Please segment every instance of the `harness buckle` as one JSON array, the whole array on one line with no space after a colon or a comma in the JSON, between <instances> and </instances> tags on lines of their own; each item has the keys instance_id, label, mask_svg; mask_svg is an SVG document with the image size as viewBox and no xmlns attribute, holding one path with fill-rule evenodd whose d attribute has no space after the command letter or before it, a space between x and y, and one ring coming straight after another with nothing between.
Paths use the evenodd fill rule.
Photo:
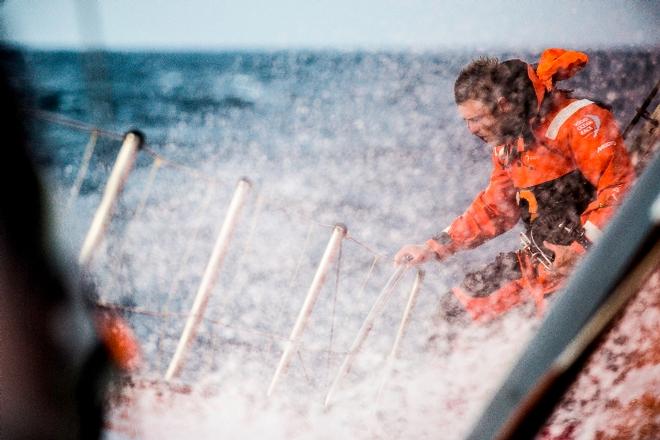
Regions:
<instances>
[{"instance_id":1,"label":"harness buckle","mask_svg":"<svg viewBox=\"0 0 660 440\"><path fill-rule=\"evenodd\" d=\"M551 272L555 272L552 266L552 258L534 241L533 236L529 236L524 232L520 232L521 247L521 251L528 253L533 261L543 266L547 270Z\"/></svg>"}]
</instances>

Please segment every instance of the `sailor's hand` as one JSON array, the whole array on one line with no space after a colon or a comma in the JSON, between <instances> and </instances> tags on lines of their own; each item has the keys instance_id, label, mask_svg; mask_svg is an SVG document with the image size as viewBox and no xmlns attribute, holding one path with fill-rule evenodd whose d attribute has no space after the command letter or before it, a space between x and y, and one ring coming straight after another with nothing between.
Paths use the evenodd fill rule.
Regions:
<instances>
[{"instance_id":1,"label":"sailor's hand","mask_svg":"<svg viewBox=\"0 0 660 440\"><path fill-rule=\"evenodd\" d=\"M554 253L554 259L552 265L553 269L558 273L562 275L568 275L572 270L575 265L584 253L585 251L579 244L575 242L568 246L557 245L544 241L544 246Z\"/></svg>"},{"instance_id":2,"label":"sailor's hand","mask_svg":"<svg viewBox=\"0 0 660 440\"><path fill-rule=\"evenodd\" d=\"M394 262L398 265L402 264L415 265L420 265L435 257L435 252L425 245L419 245L411 244L403 247L398 251L394 258Z\"/></svg>"}]
</instances>

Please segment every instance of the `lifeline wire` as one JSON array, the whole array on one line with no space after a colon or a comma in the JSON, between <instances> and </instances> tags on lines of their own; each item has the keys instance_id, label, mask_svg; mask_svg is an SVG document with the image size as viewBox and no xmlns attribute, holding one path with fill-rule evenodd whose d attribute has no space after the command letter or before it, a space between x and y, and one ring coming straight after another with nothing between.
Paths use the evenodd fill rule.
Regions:
<instances>
[{"instance_id":1,"label":"lifeline wire","mask_svg":"<svg viewBox=\"0 0 660 440\"><path fill-rule=\"evenodd\" d=\"M74 193L87 172L98 136L114 140L123 140L123 135L52 113L34 109L31 113L37 118L81 131L88 132L90 136L76 181L72 189ZM164 157L146 143L142 149L155 159L138 207L132 219L137 218L144 209L153 186L157 170L165 166L172 167L196 178L214 184L220 183L217 178L206 175L195 168ZM174 317L187 318L188 314L170 313L167 309L179 283L182 270L192 251L192 243L198 232L198 227L184 254L180 269L174 277L165 302L166 311L162 313L152 312L142 309L106 304L98 304L101 306L125 311L134 314L170 319ZM305 242L290 282L290 288L297 278L304 255L309 245L314 224L331 230L337 226L317 221L311 216L301 212L295 212L289 208L278 204L274 199L268 199L260 196L260 204L269 201L274 209L282 211L291 218L309 222ZM327 354L329 366L331 355L346 355L346 352L337 352L332 350L334 335L335 318L340 276L340 268L342 257L342 248L340 246L336 269L335 292L333 303L329 349L310 349L300 345L298 354L302 363L301 351ZM249 333L270 339L268 351L275 341L289 341L288 337L272 333L238 327L204 317L206 321L221 327L244 333ZM347 238L374 256L372 263L359 290L360 295L363 293L377 263L385 254L362 242L352 235L347 233ZM204 203L200 207L195 216L201 218L201 211L208 209L213 191L209 191ZM164 328L158 340L158 352L163 355L162 343L164 336ZM261 205L256 210L251 231L255 229L256 218L260 215ZM281 303L279 316L283 315L284 307ZM303 364L303 369L308 380L309 378ZM127 230L122 245L126 242Z\"/></svg>"}]
</instances>

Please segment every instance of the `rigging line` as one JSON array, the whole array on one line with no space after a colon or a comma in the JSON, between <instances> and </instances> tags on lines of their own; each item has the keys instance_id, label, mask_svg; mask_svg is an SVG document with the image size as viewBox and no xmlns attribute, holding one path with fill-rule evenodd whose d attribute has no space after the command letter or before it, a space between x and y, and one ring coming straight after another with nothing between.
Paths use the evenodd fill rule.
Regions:
<instances>
[{"instance_id":1,"label":"rigging line","mask_svg":"<svg viewBox=\"0 0 660 440\"><path fill-rule=\"evenodd\" d=\"M97 131L101 137L103 137L115 140L123 140L124 134L112 130L102 129L95 125L71 118L53 112L45 111L47 110L25 108L26 112L34 117L45 121L50 122L81 131L90 133L93 131ZM195 146L191 144L183 144L188 147ZM151 145L152 147L155 145L145 143L144 146ZM178 147L183 145L177 142Z\"/></svg>"},{"instance_id":2,"label":"rigging line","mask_svg":"<svg viewBox=\"0 0 660 440\"><path fill-rule=\"evenodd\" d=\"M27 109L27 112L38 119L40 119L76 129L80 131L91 133L91 132L96 131L98 135L104 137L115 140L123 140L124 136L123 135L112 131L101 129L91 124L86 123L69 118L47 111L35 109Z\"/></svg>"},{"instance_id":3,"label":"rigging line","mask_svg":"<svg viewBox=\"0 0 660 440\"><path fill-rule=\"evenodd\" d=\"M90 133L95 132L100 136L120 141L124 139L124 135L108 130L101 129L93 125L65 117L54 113L41 110L31 109L28 111L35 117L81 131ZM183 170L195 177L207 180L214 183L218 183L217 179L211 176L206 175L193 167L178 162L167 158L156 152L150 144L145 142L142 147L145 152L155 158L159 158L169 166Z\"/></svg>"},{"instance_id":4,"label":"rigging line","mask_svg":"<svg viewBox=\"0 0 660 440\"><path fill-rule=\"evenodd\" d=\"M331 320L331 326L330 337L327 360L326 379L326 384L329 385L331 361L331 355L333 343L334 336L335 316L336 306L339 288L340 272L342 260L343 240L342 240L339 245L336 264L336 271L335 288L332 311Z\"/></svg>"},{"instance_id":5,"label":"rigging line","mask_svg":"<svg viewBox=\"0 0 660 440\"><path fill-rule=\"evenodd\" d=\"M129 218L116 248L116 253L118 260L117 269L119 270L118 279L119 290L126 291L131 292L134 298L136 290L133 278L129 277L131 266L128 262L130 256L124 253L129 239L130 234L136 219L140 216L153 187L153 183L157 171L160 165L156 159L153 164L148 177L147 182L142 193L138 207ZM124 287L128 284L128 288Z\"/></svg>"},{"instance_id":6,"label":"rigging line","mask_svg":"<svg viewBox=\"0 0 660 440\"><path fill-rule=\"evenodd\" d=\"M332 229L337 225L335 224L329 224L317 221L310 215L306 213L302 212L297 212L285 206L280 204L276 199L271 198L267 200L274 211L279 211L283 212L292 218L296 218L312 222L320 226Z\"/></svg>"},{"instance_id":7,"label":"rigging line","mask_svg":"<svg viewBox=\"0 0 660 440\"><path fill-rule=\"evenodd\" d=\"M310 222L308 228L305 240L301 249L298 260L295 267L291 278L289 284L289 288L292 288L297 277L305 254L308 248L314 226L314 222Z\"/></svg>"},{"instance_id":8,"label":"rigging line","mask_svg":"<svg viewBox=\"0 0 660 440\"><path fill-rule=\"evenodd\" d=\"M130 278L122 278L123 275L127 275L126 270L130 270L126 263L127 259L122 257L129 255L125 255L125 250L132 227L135 221L141 214L144 207L153 187L153 183L157 171L160 165L156 159L153 164L145 186L143 191L137 208L132 215L130 215L126 226L116 247L111 247L114 253L116 248L116 255L119 260L117 267L119 271L118 278L119 289L124 290L125 284L130 284L128 289L135 295L135 285ZM120 197L118 201L122 199Z\"/></svg>"},{"instance_id":9,"label":"rigging line","mask_svg":"<svg viewBox=\"0 0 660 440\"><path fill-rule=\"evenodd\" d=\"M89 166L98 138L98 130L92 130L84 152L82 161L75 180L71 188L69 198L65 209L66 217L69 217L70 211L75 201L78 198L83 181L87 174Z\"/></svg>"},{"instance_id":10,"label":"rigging line","mask_svg":"<svg viewBox=\"0 0 660 440\"><path fill-rule=\"evenodd\" d=\"M144 210L149 196L155 180L156 174L160 168L162 166L163 162L160 158L156 158L153 163L152 168L148 177L146 187L137 209L133 218L134 219L141 215L143 210Z\"/></svg>"},{"instance_id":11,"label":"rigging line","mask_svg":"<svg viewBox=\"0 0 660 440\"><path fill-rule=\"evenodd\" d=\"M216 326L232 330L257 336L261 336L273 341L282 340L286 340L289 339L284 336L252 329L242 327L238 327L234 325L221 322L222 321L207 318L206 321Z\"/></svg>"},{"instance_id":12,"label":"rigging line","mask_svg":"<svg viewBox=\"0 0 660 440\"><path fill-rule=\"evenodd\" d=\"M85 123L57 115L53 113L40 110L30 110L33 114L48 120L85 131L91 132L95 132L99 135L121 140L123 136ZM180 169L188 173L194 177L213 183L221 183L218 179L207 175L192 167L177 162L167 158L156 152L149 144L146 143L142 146L146 153L161 160L163 164ZM336 226L317 221L307 214L301 213L295 213L283 206L277 206L272 198L268 200L274 205L276 210L281 210L291 217L295 217L302 218L323 227L329 228L333 228ZM347 234L347 238L378 257L387 255L378 251L361 241L351 234Z\"/></svg>"},{"instance_id":13,"label":"rigging line","mask_svg":"<svg viewBox=\"0 0 660 440\"><path fill-rule=\"evenodd\" d=\"M307 381L309 385L313 385L313 383L307 372L300 350L298 350L296 351L302 367L304 376Z\"/></svg>"},{"instance_id":14,"label":"rigging line","mask_svg":"<svg viewBox=\"0 0 660 440\"><path fill-rule=\"evenodd\" d=\"M236 326L232 324L228 324L216 319L203 317L205 321L217 326L239 332L267 338L272 342L280 341L283 342L292 342L290 338L282 335L243 327ZM311 353L317 353L326 354L328 352L334 356L345 356L349 352L330 351L323 349L307 348L301 343L298 348L299 351ZM179 314L171 314L183 318L187 318L191 315Z\"/></svg>"},{"instance_id":15,"label":"rigging line","mask_svg":"<svg viewBox=\"0 0 660 440\"><path fill-rule=\"evenodd\" d=\"M320 222L316 220L312 217L306 214L302 214L291 210L284 207L275 205L273 208L274 211L281 211L288 215L289 217L312 222L319 226L324 227L332 230L335 226L330 224Z\"/></svg>"},{"instance_id":16,"label":"rigging line","mask_svg":"<svg viewBox=\"0 0 660 440\"><path fill-rule=\"evenodd\" d=\"M374 269L378 261L381 257L380 255L374 255L373 260L365 278L363 281L356 297L356 300L360 300L363 294L366 289L366 286L372 275Z\"/></svg>"},{"instance_id":17,"label":"rigging line","mask_svg":"<svg viewBox=\"0 0 660 440\"><path fill-rule=\"evenodd\" d=\"M238 278L238 272L243 263L243 261L251 249L257 227L258 221L262 213L264 204L263 202L264 198L263 193L258 193L253 214L249 228L248 236L245 241L244 245L238 258L235 263L236 271L226 290L227 294L221 300L219 307L225 307L229 301L229 295L231 295Z\"/></svg>"},{"instance_id":18,"label":"rigging line","mask_svg":"<svg viewBox=\"0 0 660 440\"><path fill-rule=\"evenodd\" d=\"M160 166L160 162L157 158L153 163L144 189L142 193L138 207L130 218L117 248L117 255L119 256L120 260L119 266L122 267L126 259L122 258L125 252L126 246L128 242L128 238L136 219L141 216L152 189L156 174ZM131 291L135 292L135 288L131 288Z\"/></svg>"},{"instance_id":19,"label":"rigging line","mask_svg":"<svg viewBox=\"0 0 660 440\"><path fill-rule=\"evenodd\" d=\"M95 305L101 308L107 309L155 318L163 318L167 319L176 318L186 319L193 315L177 312L158 312L139 307L124 306L122 305L103 302L99 301ZM282 335L229 324L216 319L204 317L204 321L214 325L232 330L241 333L249 334L266 338L273 341L289 342L291 340L287 337ZM308 348L301 344L298 349L303 352L327 354L329 350L323 349ZM331 354L335 356L345 356L349 352L332 351Z\"/></svg>"},{"instance_id":20,"label":"rigging line","mask_svg":"<svg viewBox=\"0 0 660 440\"><path fill-rule=\"evenodd\" d=\"M202 377L209 375L213 372L213 366L215 358L221 347L223 345L220 336L216 337L216 333L221 334L219 331L214 331L213 325L218 325L210 321L206 321L211 323L212 326L209 330L209 353L205 349L203 356L198 372ZM245 344L252 348L253 348L253 344ZM227 343L231 344L231 339L228 339Z\"/></svg>"},{"instance_id":21,"label":"rigging line","mask_svg":"<svg viewBox=\"0 0 660 440\"><path fill-rule=\"evenodd\" d=\"M305 241L302 248L295 268L291 278L289 282L288 289L292 289L295 281L298 275L300 266L302 265L302 261L307 250L314 224L313 222L310 222L307 232ZM285 308L285 301L280 301L279 307L275 317L275 322L278 329L279 329L281 323ZM268 352L271 352L272 348L272 343L267 349Z\"/></svg>"},{"instance_id":22,"label":"rigging line","mask_svg":"<svg viewBox=\"0 0 660 440\"><path fill-rule=\"evenodd\" d=\"M388 255L384 252L379 252L363 242L355 238L352 234L348 233L346 238L354 242L379 258Z\"/></svg>"},{"instance_id":23,"label":"rigging line","mask_svg":"<svg viewBox=\"0 0 660 440\"><path fill-rule=\"evenodd\" d=\"M177 318L186 319L193 315L184 313L167 311L161 312L152 311L144 308L126 306L101 302L97 302L96 305L102 308L116 310L133 314L157 318L166 318L164 319ZM212 324L240 332L246 333L250 333L254 335L266 337L272 339L285 341L289 339L284 336L252 329L237 326L224 323L220 321L204 317L204 320Z\"/></svg>"},{"instance_id":24,"label":"rigging line","mask_svg":"<svg viewBox=\"0 0 660 440\"><path fill-rule=\"evenodd\" d=\"M203 201L195 212L193 218L198 220L194 227L194 231L191 238L187 242L187 244L177 270L170 284L165 300L164 306L166 311L169 311L169 307L178 286L183 276L184 271L187 267L187 263L192 253L194 245L202 227L203 221L203 217L201 213L208 210L215 192L215 187L211 187ZM159 334L157 342L158 351L160 354L160 360L163 361L164 351L162 345L165 335L166 327L164 326Z\"/></svg>"},{"instance_id":25,"label":"rigging line","mask_svg":"<svg viewBox=\"0 0 660 440\"><path fill-rule=\"evenodd\" d=\"M155 158L159 158L162 162L168 166L182 171L196 178L209 182L210 183L219 184L223 183L220 180L212 176L210 176L200 171L196 168L167 158L161 154L157 152L148 144L143 145L143 150L148 154Z\"/></svg>"},{"instance_id":26,"label":"rigging line","mask_svg":"<svg viewBox=\"0 0 660 440\"><path fill-rule=\"evenodd\" d=\"M167 292L167 296L165 304L167 308L173 296L183 274L184 269L186 269L188 259L189 259L193 251L194 243L198 237L203 224L203 219L202 212L207 211L215 194L215 188L213 187L207 192L206 196L193 215L198 220L193 229L194 231L191 238L187 242L187 244L176 273L171 282L170 287Z\"/></svg>"},{"instance_id":27,"label":"rigging line","mask_svg":"<svg viewBox=\"0 0 660 440\"><path fill-rule=\"evenodd\" d=\"M279 205L271 198L269 201L273 207L273 210L285 212L289 217L297 218L309 221L314 223L319 226L331 229L333 229L336 225L324 223L316 220L308 214L304 213L295 212L283 206ZM345 238L351 240L371 253L380 257L388 255L384 252L376 251L373 246L368 245L348 232Z\"/></svg>"},{"instance_id":28,"label":"rigging line","mask_svg":"<svg viewBox=\"0 0 660 440\"><path fill-rule=\"evenodd\" d=\"M299 217L301 217L306 220L314 223L319 226L330 229L334 229L336 225L337 224L331 224L325 223L318 221L312 217L307 215L301 214L299 214Z\"/></svg>"},{"instance_id":29,"label":"rigging line","mask_svg":"<svg viewBox=\"0 0 660 440\"><path fill-rule=\"evenodd\" d=\"M151 192L157 173L162 164L162 163L159 159L155 159L153 163L147 179L147 181L141 196L138 206L128 222L126 229L119 246L118 254L122 256L127 243L130 230L136 219L141 216Z\"/></svg>"}]
</instances>

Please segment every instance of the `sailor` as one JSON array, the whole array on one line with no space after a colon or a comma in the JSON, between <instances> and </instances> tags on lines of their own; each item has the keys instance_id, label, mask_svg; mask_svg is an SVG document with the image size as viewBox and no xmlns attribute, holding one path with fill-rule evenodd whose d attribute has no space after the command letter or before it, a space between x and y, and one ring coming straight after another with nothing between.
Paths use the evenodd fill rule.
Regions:
<instances>
[{"instance_id":1,"label":"sailor","mask_svg":"<svg viewBox=\"0 0 660 440\"><path fill-rule=\"evenodd\" d=\"M395 263L417 265L432 259L440 261L461 250L474 248L514 227L521 219L524 225L521 248L516 251L499 254L492 263L466 275L461 285L454 288L445 300L444 311L449 317L466 313L474 320L488 321L525 301L533 300L538 314L543 312L547 296L558 289L577 260L597 239L634 181L634 173L622 138L613 116L605 107L587 99L575 99L569 91L556 89L557 82L571 77L587 64L588 58L585 53L556 49L547 49L535 67L515 58L504 62L489 58L475 60L461 71L455 83L455 99L459 112L472 133L488 144L491 149L492 172L488 186L478 194L469 207L444 230L424 243L404 246L395 256Z\"/></svg>"}]
</instances>

